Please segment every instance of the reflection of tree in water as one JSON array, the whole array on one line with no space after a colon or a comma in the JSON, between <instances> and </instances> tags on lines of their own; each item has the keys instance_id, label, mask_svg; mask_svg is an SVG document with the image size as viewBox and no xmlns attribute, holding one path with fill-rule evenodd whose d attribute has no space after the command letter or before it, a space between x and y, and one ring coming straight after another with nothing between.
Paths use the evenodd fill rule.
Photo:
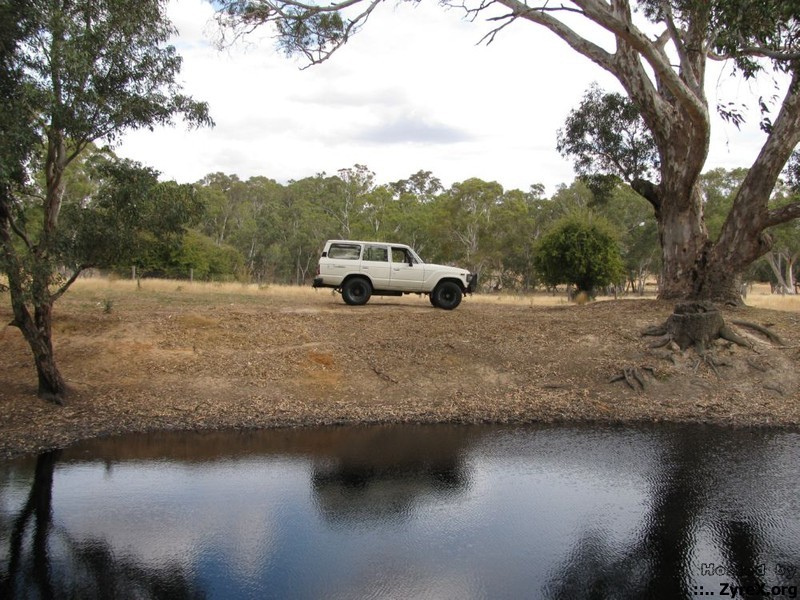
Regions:
<instances>
[{"instance_id":1,"label":"reflection of tree in water","mask_svg":"<svg viewBox=\"0 0 800 600\"><path fill-rule=\"evenodd\" d=\"M718 484L713 476L700 467L711 453L711 445L707 437L689 429L673 436L668 452L657 463L661 471L654 476L650 494L651 504L643 528L629 546L621 549L614 544L602 530L590 530L578 541L562 568L555 571L545 589L546 597L556 599L658 599L695 598L692 577L697 575L697 565L692 564L692 553L708 502ZM730 578L730 582L748 583L760 561L758 553L760 532L740 520L716 521L714 526L718 548L727 560L732 572L743 576Z\"/></svg>"},{"instance_id":2,"label":"reflection of tree in water","mask_svg":"<svg viewBox=\"0 0 800 600\"><path fill-rule=\"evenodd\" d=\"M471 443L469 430L465 428L442 428L434 432L430 429L370 428L353 434L345 445L332 449L325 461L316 460L312 481L317 506L324 518L333 524L353 524L399 522L411 517L414 505L432 498L439 499L461 493L468 487L469 477L463 462L463 454L466 446Z\"/></svg>"},{"instance_id":3,"label":"reflection of tree in water","mask_svg":"<svg viewBox=\"0 0 800 600\"><path fill-rule=\"evenodd\" d=\"M26 503L13 521L8 554L8 567L0 572L0 598L108 598L121 597L182 599L204 597L203 592L193 589L192 583L177 565L162 565L158 570L145 567L130 558L119 556L102 540L72 540L68 532L57 530L52 524L52 493L54 472L60 451L41 454L37 460L33 483Z\"/></svg>"}]
</instances>

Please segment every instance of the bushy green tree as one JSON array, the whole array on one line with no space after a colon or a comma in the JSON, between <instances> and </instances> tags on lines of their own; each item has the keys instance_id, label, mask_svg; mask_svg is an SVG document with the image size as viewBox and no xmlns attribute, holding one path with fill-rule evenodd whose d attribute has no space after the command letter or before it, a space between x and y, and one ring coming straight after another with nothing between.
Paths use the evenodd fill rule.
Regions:
<instances>
[{"instance_id":1,"label":"bushy green tree","mask_svg":"<svg viewBox=\"0 0 800 600\"><path fill-rule=\"evenodd\" d=\"M89 145L98 140L113 142L125 131L170 123L178 115L192 125L211 124L206 105L183 95L177 82L181 61L175 49L167 43L174 29L167 17L165 0L30 0L26 2L3 2L0 6L0 92L4 104L0 124L3 137L0 172L0 267L8 277L14 321L31 348L37 372L40 396L61 403L67 388L55 361L52 340L52 307L80 273L79 269L62 278L58 248L69 235L59 229L68 169ZM43 186L36 193L39 217L36 229L26 227L30 204L24 201L27 186L33 185L28 175L41 170L44 174Z\"/></svg>"},{"instance_id":2,"label":"bushy green tree","mask_svg":"<svg viewBox=\"0 0 800 600\"><path fill-rule=\"evenodd\" d=\"M551 286L562 284L574 284L578 292L584 292L593 298L597 288L619 283L624 280L625 272L618 245L611 226L601 218L584 213L574 213L557 221L547 233L540 239L535 248L534 266L544 283Z\"/></svg>"}]
</instances>

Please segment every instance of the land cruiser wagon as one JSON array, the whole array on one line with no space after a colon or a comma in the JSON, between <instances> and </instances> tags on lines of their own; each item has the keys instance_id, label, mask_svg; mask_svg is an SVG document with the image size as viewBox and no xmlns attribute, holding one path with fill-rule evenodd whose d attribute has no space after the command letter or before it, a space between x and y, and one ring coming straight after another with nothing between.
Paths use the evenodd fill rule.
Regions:
<instances>
[{"instance_id":1,"label":"land cruiser wagon","mask_svg":"<svg viewBox=\"0 0 800 600\"><path fill-rule=\"evenodd\" d=\"M329 240L325 244L318 266L317 275L312 284L314 288L332 288L341 293L345 302L350 305L364 305L372 295L395 296L412 293L428 295L432 304L437 307L448 310L456 308L461 302L463 295L474 292L477 285L477 275L465 269L423 262L412 248L404 244L345 240Z\"/></svg>"}]
</instances>

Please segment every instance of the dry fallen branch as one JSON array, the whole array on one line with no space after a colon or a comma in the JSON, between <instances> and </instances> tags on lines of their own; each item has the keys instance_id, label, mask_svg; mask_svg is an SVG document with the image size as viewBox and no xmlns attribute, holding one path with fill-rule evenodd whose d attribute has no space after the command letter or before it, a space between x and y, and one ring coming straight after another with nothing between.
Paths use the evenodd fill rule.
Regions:
<instances>
[{"instance_id":1,"label":"dry fallen branch","mask_svg":"<svg viewBox=\"0 0 800 600\"><path fill-rule=\"evenodd\" d=\"M372 369L378 376L387 381L396 384L400 383L399 382L380 369L374 365L370 365Z\"/></svg>"}]
</instances>

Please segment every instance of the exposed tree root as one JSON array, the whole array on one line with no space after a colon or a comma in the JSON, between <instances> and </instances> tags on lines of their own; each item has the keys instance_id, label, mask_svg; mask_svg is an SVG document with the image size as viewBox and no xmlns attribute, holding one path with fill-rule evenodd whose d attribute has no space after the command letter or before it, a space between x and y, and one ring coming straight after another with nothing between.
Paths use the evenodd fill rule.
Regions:
<instances>
[{"instance_id":1,"label":"exposed tree root","mask_svg":"<svg viewBox=\"0 0 800 600\"><path fill-rule=\"evenodd\" d=\"M720 379L724 379L720 367L732 367L732 364L718 357L713 351L716 340L723 340L758 353L751 341L736 332L725 323L720 312L714 305L704 302L677 304L675 310L664 323L647 327L642 331L640 335L657 338L647 345L650 350L658 350L654 355L676 364L676 353L681 356L683 351L693 348L698 356L691 369L695 372L704 364ZM622 372L613 376L609 382L624 381L630 388L638 392L644 391L647 386L643 370L638 368L624 368ZM765 327L750 322L737 320L731 322L736 325L757 331L775 345L783 345L781 338ZM763 372L767 370L764 366L748 359L748 364L753 368ZM649 371L653 372L651 368L644 368Z\"/></svg>"},{"instance_id":2,"label":"exposed tree root","mask_svg":"<svg viewBox=\"0 0 800 600\"><path fill-rule=\"evenodd\" d=\"M785 345L784 341L776 334L765 327L751 322L739 320L736 320L731 322L738 326L739 326L755 330L765 336L773 343L780 346Z\"/></svg>"},{"instance_id":3,"label":"exposed tree root","mask_svg":"<svg viewBox=\"0 0 800 600\"><path fill-rule=\"evenodd\" d=\"M706 364L714 373L718 379L724 379L717 368L722 366L730 367L734 366L727 361L718 359L712 352L705 352L700 355L692 370L696 372L700 364Z\"/></svg>"},{"instance_id":4,"label":"exposed tree root","mask_svg":"<svg viewBox=\"0 0 800 600\"><path fill-rule=\"evenodd\" d=\"M648 384L645 373L648 373L655 378L655 371L654 367L644 366L640 368L634 367L626 367L621 372L610 379L608 383L613 383L619 381L624 381L633 390L637 392L641 392L645 390Z\"/></svg>"},{"instance_id":5,"label":"exposed tree root","mask_svg":"<svg viewBox=\"0 0 800 600\"><path fill-rule=\"evenodd\" d=\"M719 331L719 338L729 341L738 345L749 349L753 349L752 344L747 340L734 332L725 324Z\"/></svg>"}]
</instances>

